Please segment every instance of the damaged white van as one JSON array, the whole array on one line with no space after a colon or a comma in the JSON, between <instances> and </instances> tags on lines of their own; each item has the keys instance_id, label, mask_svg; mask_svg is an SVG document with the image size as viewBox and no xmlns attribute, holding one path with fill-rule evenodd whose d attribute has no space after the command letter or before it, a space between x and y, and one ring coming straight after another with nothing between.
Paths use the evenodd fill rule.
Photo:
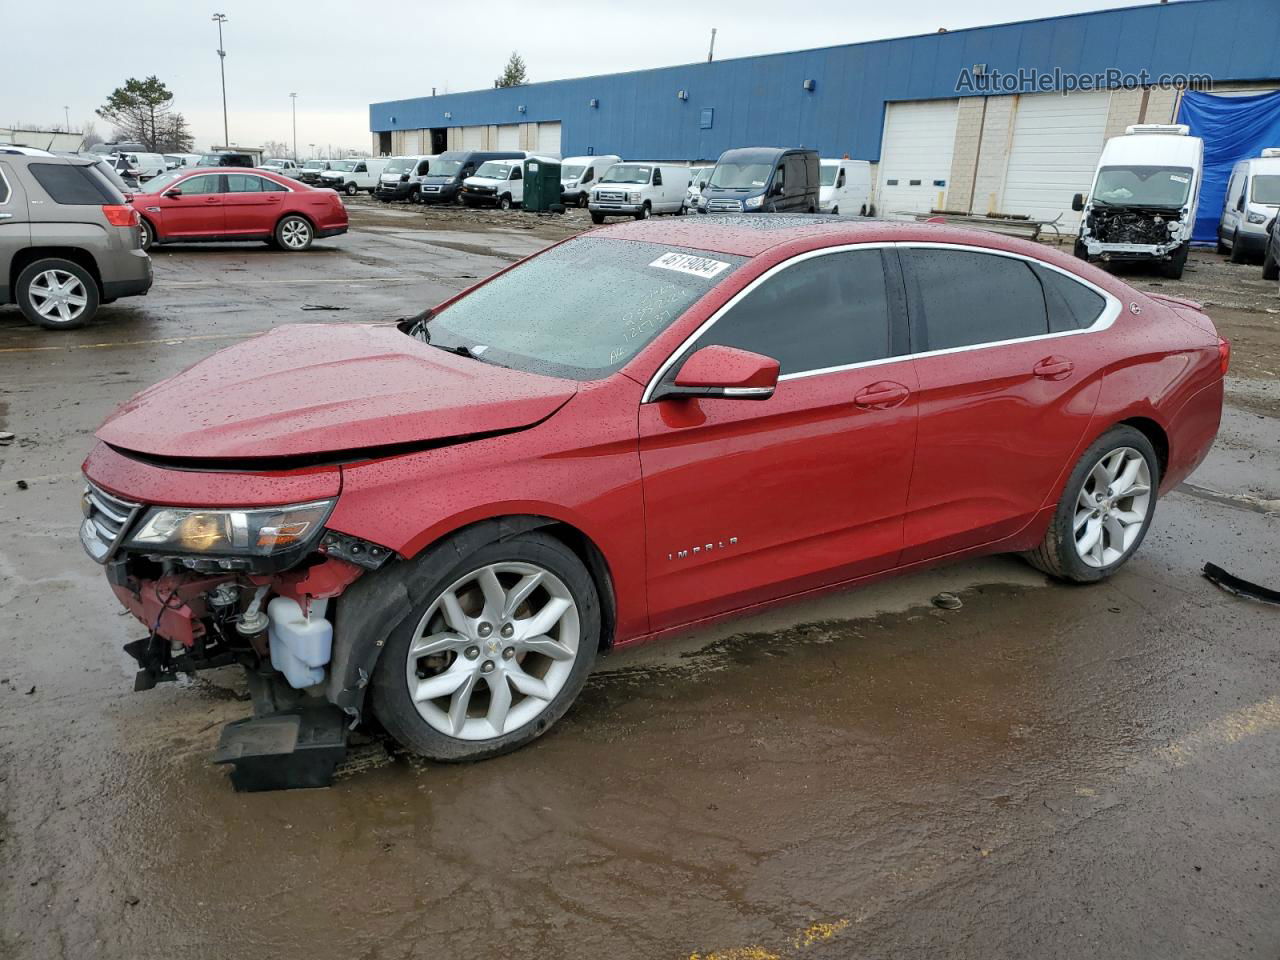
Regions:
<instances>
[{"instance_id":1,"label":"damaged white van","mask_svg":"<svg viewBox=\"0 0 1280 960\"><path fill-rule=\"evenodd\" d=\"M1148 262L1157 266L1165 277L1180 279L1186 263L1197 210L1203 167L1203 142L1181 124L1143 124L1127 127L1125 135L1108 140L1104 146L1089 196L1075 195L1072 209L1083 212L1075 253L1078 258L1104 262Z\"/></svg>"}]
</instances>

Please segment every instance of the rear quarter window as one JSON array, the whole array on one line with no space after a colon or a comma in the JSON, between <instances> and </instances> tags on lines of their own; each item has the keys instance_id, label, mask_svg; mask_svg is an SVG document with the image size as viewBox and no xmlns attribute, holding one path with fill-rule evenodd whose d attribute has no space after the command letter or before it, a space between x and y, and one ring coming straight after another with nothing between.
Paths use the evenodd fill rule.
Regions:
<instances>
[{"instance_id":1,"label":"rear quarter window","mask_svg":"<svg viewBox=\"0 0 1280 960\"><path fill-rule=\"evenodd\" d=\"M1044 290L1049 322L1049 330L1056 333L1089 328L1098 320L1106 306L1106 299L1094 290L1058 271L1038 266L1036 271L1041 280Z\"/></svg>"},{"instance_id":2,"label":"rear quarter window","mask_svg":"<svg viewBox=\"0 0 1280 960\"><path fill-rule=\"evenodd\" d=\"M8 203L11 193L11 189L7 179L6 171L0 168L0 204Z\"/></svg>"},{"instance_id":3,"label":"rear quarter window","mask_svg":"<svg viewBox=\"0 0 1280 960\"><path fill-rule=\"evenodd\" d=\"M87 205L120 204L125 201L103 176L89 166L74 164L32 163L29 167L31 174L54 202L63 205Z\"/></svg>"}]
</instances>

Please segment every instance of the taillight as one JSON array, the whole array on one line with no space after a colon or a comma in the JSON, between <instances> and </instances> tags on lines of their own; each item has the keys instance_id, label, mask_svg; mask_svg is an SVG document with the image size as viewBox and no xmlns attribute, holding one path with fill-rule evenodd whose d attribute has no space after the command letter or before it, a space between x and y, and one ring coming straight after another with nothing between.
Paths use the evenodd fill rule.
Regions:
<instances>
[{"instance_id":1,"label":"taillight","mask_svg":"<svg viewBox=\"0 0 1280 960\"><path fill-rule=\"evenodd\" d=\"M1230 363L1231 349L1230 341L1220 337L1218 347L1221 375L1225 377L1227 375Z\"/></svg>"},{"instance_id":2,"label":"taillight","mask_svg":"<svg viewBox=\"0 0 1280 960\"><path fill-rule=\"evenodd\" d=\"M139 214L133 207L126 205L103 205L102 210L107 220L112 226L125 227L137 226L140 222Z\"/></svg>"}]
</instances>

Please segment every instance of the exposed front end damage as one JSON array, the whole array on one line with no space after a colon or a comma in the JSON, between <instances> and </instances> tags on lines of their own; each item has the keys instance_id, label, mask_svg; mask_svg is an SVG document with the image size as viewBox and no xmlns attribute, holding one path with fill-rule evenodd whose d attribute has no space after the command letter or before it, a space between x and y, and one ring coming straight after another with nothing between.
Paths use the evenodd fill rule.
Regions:
<instances>
[{"instance_id":1,"label":"exposed front end damage","mask_svg":"<svg viewBox=\"0 0 1280 960\"><path fill-rule=\"evenodd\" d=\"M362 577L383 566L394 554L387 548L324 528L331 501L257 509L213 508L200 510L135 503L90 482L84 493L81 540L87 552L102 565L116 598L143 626L145 634L124 648L139 664L133 689L140 691L197 671L240 664L248 676L254 716L225 727L215 761L232 764L232 784L246 790L325 785L345 753L347 729L359 721L363 689L339 697L343 686L330 683L335 648L355 638L335 638L332 602Z\"/></svg>"},{"instance_id":2,"label":"exposed front end damage","mask_svg":"<svg viewBox=\"0 0 1280 960\"><path fill-rule=\"evenodd\" d=\"M1185 246L1185 236L1188 232L1181 210L1176 208L1135 206L1093 205L1088 209L1082 223L1080 242L1090 260L1117 261L1168 261L1179 255Z\"/></svg>"}]
</instances>

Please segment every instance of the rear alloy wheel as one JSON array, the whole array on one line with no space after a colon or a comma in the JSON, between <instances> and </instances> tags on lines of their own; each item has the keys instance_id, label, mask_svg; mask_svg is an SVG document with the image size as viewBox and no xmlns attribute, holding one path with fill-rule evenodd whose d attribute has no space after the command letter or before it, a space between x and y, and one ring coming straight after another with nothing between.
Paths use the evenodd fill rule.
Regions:
<instances>
[{"instance_id":1,"label":"rear alloy wheel","mask_svg":"<svg viewBox=\"0 0 1280 960\"><path fill-rule=\"evenodd\" d=\"M314 238L314 231L311 225L305 218L295 215L290 215L281 219L275 229L274 238L276 245L289 252L299 252L307 250L311 245Z\"/></svg>"},{"instance_id":2,"label":"rear alloy wheel","mask_svg":"<svg viewBox=\"0 0 1280 960\"><path fill-rule=\"evenodd\" d=\"M427 599L393 635L380 657L374 676L373 707L384 727L406 747L428 758L444 761L478 760L514 750L545 732L568 708L581 689L594 661L600 632L599 601L590 575L575 555L556 539L533 531L480 548L424 593Z\"/></svg>"},{"instance_id":3,"label":"rear alloy wheel","mask_svg":"<svg viewBox=\"0 0 1280 960\"><path fill-rule=\"evenodd\" d=\"M1113 428L1091 446L1075 467L1041 545L1024 557L1040 570L1062 579L1081 583L1101 580L1114 572L1134 553L1143 540L1153 518L1159 483L1159 467L1153 446L1144 434L1132 427L1123 425Z\"/></svg>"},{"instance_id":4,"label":"rear alloy wheel","mask_svg":"<svg viewBox=\"0 0 1280 960\"><path fill-rule=\"evenodd\" d=\"M16 297L19 307L28 320L48 329L73 329L83 326L93 318L99 305L99 292L96 282L84 268L71 261L51 258L35 261L20 272L16 282Z\"/></svg>"}]
</instances>

